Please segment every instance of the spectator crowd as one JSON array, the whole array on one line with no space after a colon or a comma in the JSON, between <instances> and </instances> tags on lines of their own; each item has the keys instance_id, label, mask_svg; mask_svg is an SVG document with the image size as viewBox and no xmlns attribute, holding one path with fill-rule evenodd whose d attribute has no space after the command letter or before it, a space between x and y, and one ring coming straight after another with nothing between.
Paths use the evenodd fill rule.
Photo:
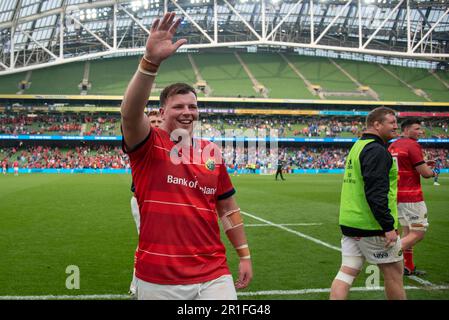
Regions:
<instances>
[{"instance_id":1,"label":"spectator crowd","mask_svg":"<svg viewBox=\"0 0 449 320\"><path fill-rule=\"evenodd\" d=\"M214 137L230 135L243 135L251 131L256 135L262 133L267 136L290 137L298 136L303 137L358 137L364 128L364 118L357 116L346 117L328 116L315 116L303 115L299 116L275 115L241 115L229 114L225 115L207 114L198 122L197 127L205 137ZM85 114L67 113L29 114L0 114L0 134L10 134L15 135L24 134L73 135L86 135L105 136L120 135L120 114ZM421 123L427 132L427 137L440 138L449 138L449 118L428 118Z\"/></svg>"},{"instance_id":2,"label":"spectator crowd","mask_svg":"<svg viewBox=\"0 0 449 320\"><path fill-rule=\"evenodd\" d=\"M120 118L107 115L99 116L72 114L67 115L63 114L4 114L0 116L0 134L21 135L84 135L95 135L99 136L104 135L108 136L120 134L119 126Z\"/></svg>"},{"instance_id":3,"label":"spectator crowd","mask_svg":"<svg viewBox=\"0 0 449 320\"><path fill-rule=\"evenodd\" d=\"M117 169L122 169L130 167L128 158L119 147L101 146L92 147L86 146L82 146L69 149L61 149L57 147L39 146L20 148L13 147L0 149L0 160L8 162L10 168L13 161L18 161L21 168L38 169Z\"/></svg>"},{"instance_id":4,"label":"spectator crowd","mask_svg":"<svg viewBox=\"0 0 449 320\"><path fill-rule=\"evenodd\" d=\"M21 168L77 169L130 169L128 156L123 152L121 147L102 146L81 146L73 148L63 148L43 146L13 147L0 149L0 162L6 162L10 168L13 162L18 161ZM226 146L222 149L225 162L230 169L248 169L252 170L263 169L270 171L276 169L277 162L280 161L287 172L291 172L295 169L343 169L349 149L340 147L314 146L304 146L297 147L283 147L272 150L267 149L263 150L254 148ZM439 160L442 168L449 168L449 150L442 148L423 148L427 159Z\"/></svg>"}]
</instances>

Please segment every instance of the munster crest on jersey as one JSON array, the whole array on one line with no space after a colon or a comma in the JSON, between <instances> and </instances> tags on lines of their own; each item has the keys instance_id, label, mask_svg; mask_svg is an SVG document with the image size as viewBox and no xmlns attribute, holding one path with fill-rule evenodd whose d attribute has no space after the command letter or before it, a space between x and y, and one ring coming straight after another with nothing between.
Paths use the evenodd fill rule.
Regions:
<instances>
[{"instance_id":1,"label":"munster crest on jersey","mask_svg":"<svg viewBox=\"0 0 449 320\"><path fill-rule=\"evenodd\" d=\"M213 171L215 168L215 163L213 159L211 158L210 158L206 161L205 166L208 170Z\"/></svg>"}]
</instances>

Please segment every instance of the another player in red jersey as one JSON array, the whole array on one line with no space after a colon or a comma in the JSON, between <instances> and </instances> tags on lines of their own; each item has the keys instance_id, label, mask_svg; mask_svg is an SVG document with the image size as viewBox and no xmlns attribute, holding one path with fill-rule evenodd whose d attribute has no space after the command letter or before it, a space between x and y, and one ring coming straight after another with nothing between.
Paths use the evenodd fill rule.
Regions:
<instances>
[{"instance_id":1,"label":"another player in red jersey","mask_svg":"<svg viewBox=\"0 0 449 320\"><path fill-rule=\"evenodd\" d=\"M133 195L130 202L131 206L131 212L137 228L137 233L141 232L140 231L140 215L138 203L134 193L135 193L135 187L133 182L131 186L131 191ZM149 122L152 128L157 128L163 123L162 118L159 111L150 111L148 114ZM134 298L136 295L137 279L135 275L135 269L133 272L133 276L129 291Z\"/></svg>"},{"instance_id":2,"label":"another player in red jersey","mask_svg":"<svg viewBox=\"0 0 449 320\"><path fill-rule=\"evenodd\" d=\"M237 299L236 289L245 288L252 279L252 266L242 218L234 196L235 192L221 157L221 153L213 143L193 137L193 124L199 117L195 90L191 86L179 83L166 87L160 95L160 107L163 123L159 128L150 128L149 119L144 110L160 64L186 42L184 38L173 43L172 39L182 19L175 20L175 13L166 13L162 19L156 19L153 23L144 56L125 93L121 108L124 148L129 154L135 191L140 213L140 223L139 246L136 253L137 299ZM220 240L219 217L227 236L240 257L238 281L234 284L227 263L224 244Z\"/></svg>"},{"instance_id":3,"label":"another player in red jersey","mask_svg":"<svg viewBox=\"0 0 449 320\"><path fill-rule=\"evenodd\" d=\"M19 164L17 160L13 163L14 173L15 174L13 175L18 176L19 172Z\"/></svg>"},{"instance_id":4,"label":"another player in red jersey","mask_svg":"<svg viewBox=\"0 0 449 320\"><path fill-rule=\"evenodd\" d=\"M398 215L402 228L402 248L404 252L404 275L424 275L426 271L417 270L413 261L413 246L417 243L422 240L428 227L427 210L424 200L421 186L420 177L429 178L433 177L437 174L430 168L435 165L435 160L425 161L423 155L423 151L417 140L423 133L419 119L415 118L408 118L401 125L402 137L397 140L390 145L389 150L393 157L396 157L399 169L398 194Z\"/></svg>"}]
</instances>

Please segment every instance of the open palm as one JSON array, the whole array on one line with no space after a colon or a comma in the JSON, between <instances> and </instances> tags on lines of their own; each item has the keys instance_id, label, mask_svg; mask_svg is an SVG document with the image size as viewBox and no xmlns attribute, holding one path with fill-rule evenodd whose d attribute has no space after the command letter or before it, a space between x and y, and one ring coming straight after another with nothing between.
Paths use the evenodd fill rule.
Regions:
<instances>
[{"instance_id":1,"label":"open palm","mask_svg":"<svg viewBox=\"0 0 449 320\"><path fill-rule=\"evenodd\" d=\"M162 19L163 20L157 19L155 20L151 28L151 33L147 40L146 47L146 57L154 63L159 65L161 62L173 54L179 47L188 41L185 39L181 39L174 43L172 40L175 33L182 19L177 19L174 23L175 13L173 12L171 13L166 13Z\"/></svg>"}]
</instances>

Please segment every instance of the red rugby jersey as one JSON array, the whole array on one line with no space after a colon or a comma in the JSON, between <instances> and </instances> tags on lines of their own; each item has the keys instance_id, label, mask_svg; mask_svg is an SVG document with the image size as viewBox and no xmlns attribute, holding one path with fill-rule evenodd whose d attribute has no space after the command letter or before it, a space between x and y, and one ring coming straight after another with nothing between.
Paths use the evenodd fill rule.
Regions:
<instances>
[{"instance_id":1,"label":"red rugby jersey","mask_svg":"<svg viewBox=\"0 0 449 320\"><path fill-rule=\"evenodd\" d=\"M217 199L225 199L235 193L224 163L221 163L221 152L208 152L215 144L204 140L195 140L194 147L190 147L190 161L193 157L193 149L198 150L195 164L182 163L177 165L171 161L170 152L178 152L168 133L162 129L154 128L147 139L135 150L129 153L133 179L136 189L136 196L140 210L140 227L139 246L136 252L136 275L139 279L149 282L161 284L193 284L212 280L226 274L230 274L226 259L225 248L220 238L220 232L216 210Z\"/></svg>"},{"instance_id":2,"label":"red rugby jersey","mask_svg":"<svg viewBox=\"0 0 449 320\"><path fill-rule=\"evenodd\" d=\"M420 180L420 175L415 168L415 167L424 163L422 148L417 141L409 138L400 138L390 145L389 150L393 157L397 158L398 167L399 171L398 190L397 198L398 202L418 202L423 201L423 195Z\"/></svg>"}]
</instances>

